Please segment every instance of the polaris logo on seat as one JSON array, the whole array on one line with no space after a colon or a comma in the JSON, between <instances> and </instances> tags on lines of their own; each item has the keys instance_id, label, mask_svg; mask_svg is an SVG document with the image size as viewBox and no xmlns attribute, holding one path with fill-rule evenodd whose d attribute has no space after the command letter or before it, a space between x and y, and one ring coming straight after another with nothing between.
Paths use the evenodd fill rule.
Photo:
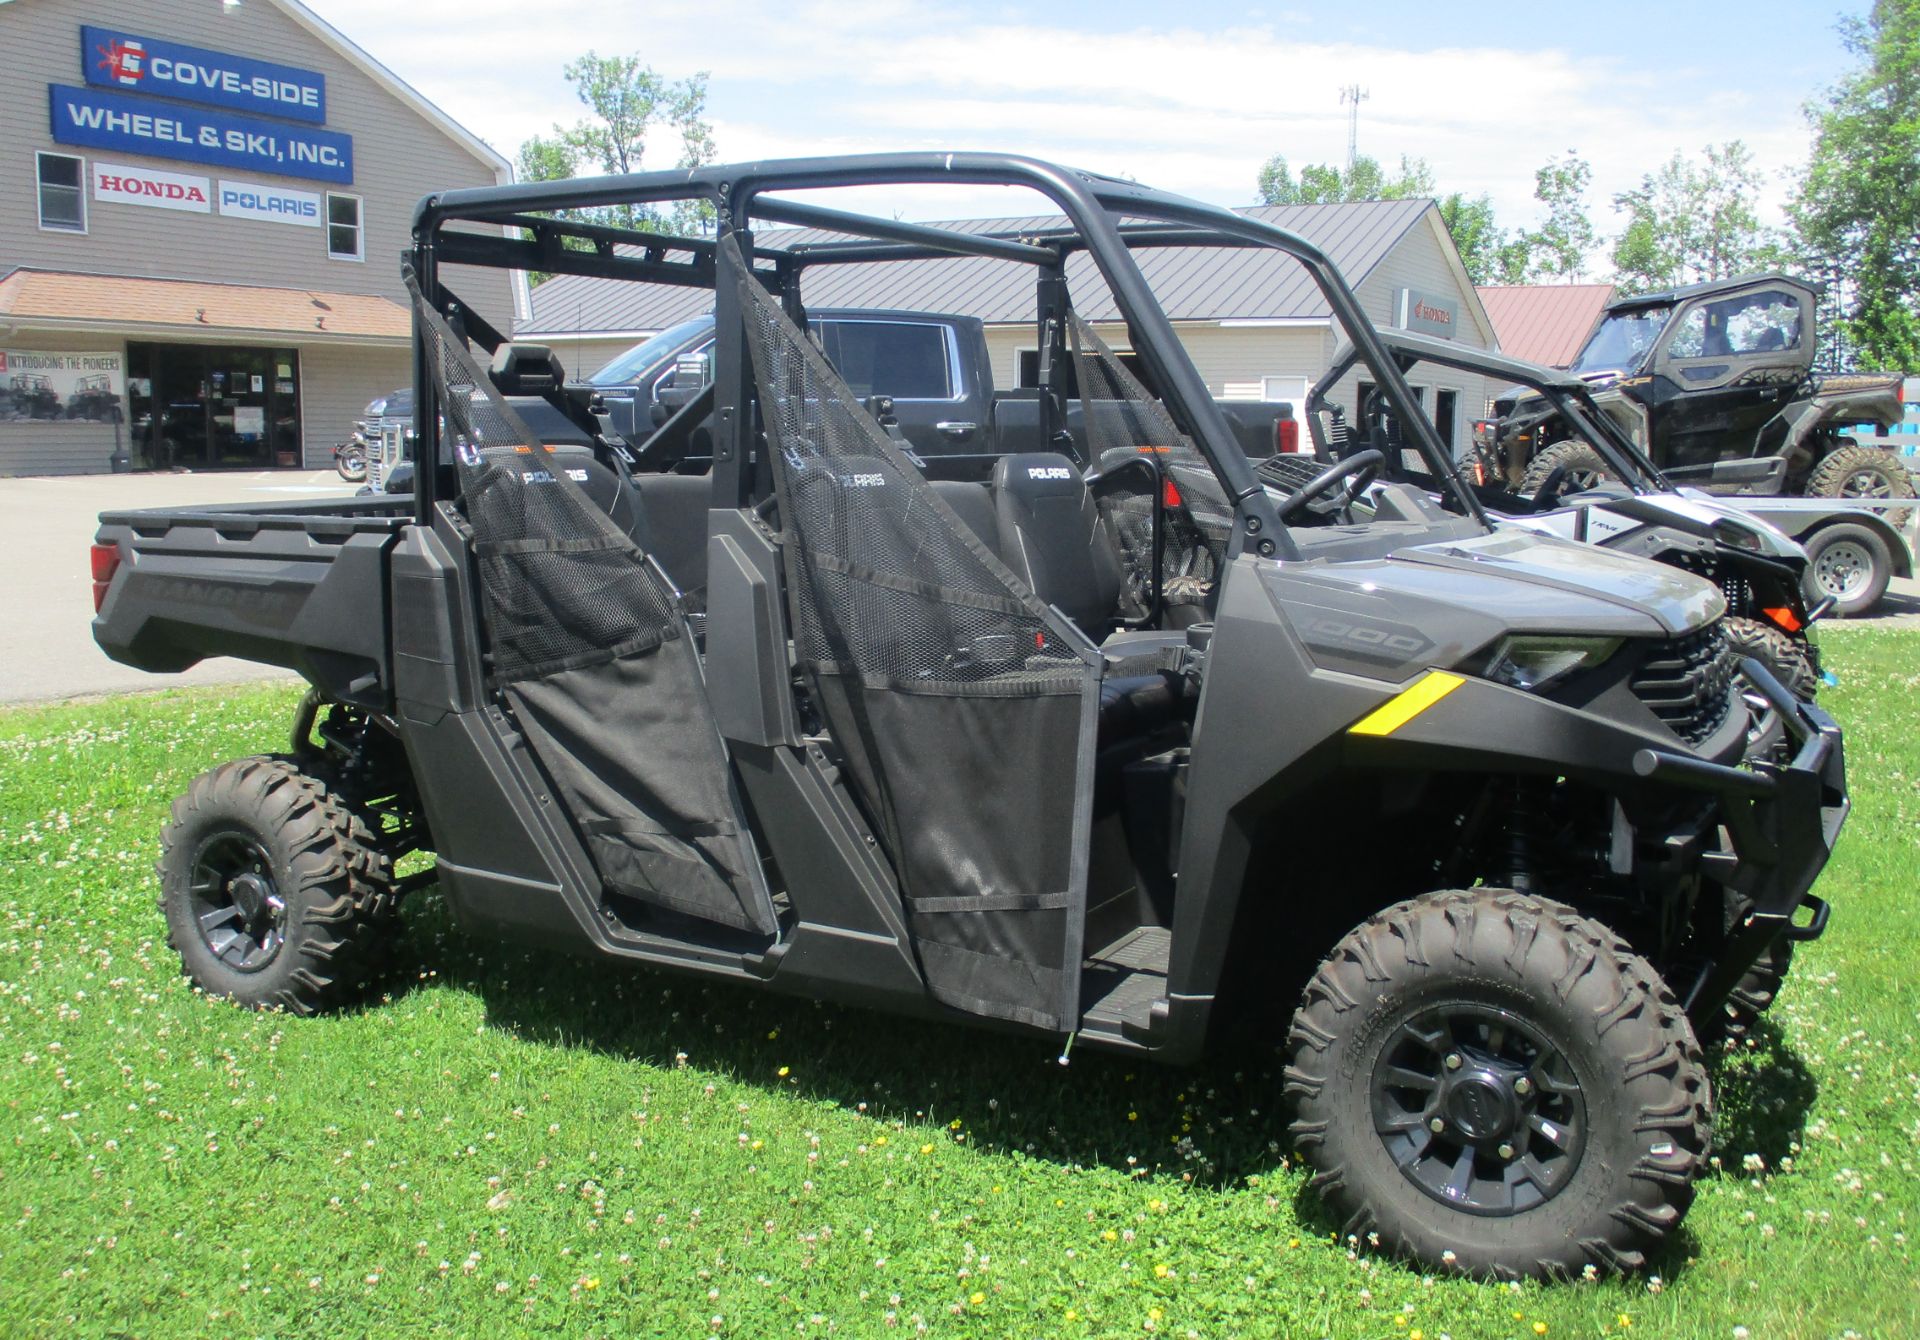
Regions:
<instances>
[{"instance_id":1,"label":"polaris logo on seat","mask_svg":"<svg viewBox=\"0 0 1920 1340\"><path fill-rule=\"evenodd\" d=\"M539 484L556 482L552 472L543 469L521 472L521 479L524 484ZM567 468L564 472L569 479L584 484L589 480L588 472L583 468Z\"/></svg>"},{"instance_id":2,"label":"polaris logo on seat","mask_svg":"<svg viewBox=\"0 0 1920 1340\"><path fill-rule=\"evenodd\" d=\"M1036 480L1069 480L1073 477L1073 473L1068 467L1029 467L1027 471L1029 479Z\"/></svg>"},{"instance_id":3,"label":"polaris logo on seat","mask_svg":"<svg viewBox=\"0 0 1920 1340\"><path fill-rule=\"evenodd\" d=\"M885 486L886 480L884 474L874 473L850 474L844 477L844 482L847 487L858 488L879 488Z\"/></svg>"}]
</instances>

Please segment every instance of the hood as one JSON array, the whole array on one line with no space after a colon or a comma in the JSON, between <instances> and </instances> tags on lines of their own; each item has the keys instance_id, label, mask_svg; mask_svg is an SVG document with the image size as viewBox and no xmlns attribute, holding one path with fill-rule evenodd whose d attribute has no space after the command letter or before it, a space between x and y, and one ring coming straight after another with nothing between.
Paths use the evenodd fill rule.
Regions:
<instances>
[{"instance_id":1,"label":"hood","mask_svg":"<svg viewBox=\"0 0 1920 1340\"><path fill-rule=\"evenodd\" d=\"M1725 600L1713 583L1654 561L1521 531L1507 531L1404 549L1382 559L1262 565L1262 578L1276 605L1320 665L1398 680L1429 666L1453 666L1508 634L1562 634L1579 636L1670 639L1696 631L1725 614Z\"/></svg>"},{"instance_id":2,"label":"hood","mask_svg":"<svg viewBox=\"0 0 1920 1340\"><path fill-rule=\"evenodd\" d=\"M1725 600L1715 584L1662 563L1528 532L1508 531L1404 551L1392 557L1395 563L1439 569L1451 574L1497 575L1515 585L1512 594L1495 599L1524 611L1530 622L1540 617L1540 602L1553 611L1557 626L1542 631L1611 633L1680 636L1699 629L1725 613Z\"/></svg>"}]
</instances>

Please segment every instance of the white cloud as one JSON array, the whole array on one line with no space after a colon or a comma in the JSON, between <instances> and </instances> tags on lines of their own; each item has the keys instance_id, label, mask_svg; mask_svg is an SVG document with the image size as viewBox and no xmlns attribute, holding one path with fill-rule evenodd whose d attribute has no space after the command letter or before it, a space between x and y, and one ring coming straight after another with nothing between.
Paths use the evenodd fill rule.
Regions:
<instances>
[{"instance_id":1,"label":"white cloud","mask_svg":"<svg viewBox=\"0 0 1920 1340\"><path fill-rule=\"evenodd\" d=\"M1771 177L1803 158L1807 141L1793 94L1768 83L1726 87L1676 54L1666 65L1625 65L1572 51L1485 42L1428 50L1317 41L1301 18L1206 32L1186 21L1130 30L981 18L964 8L875 0L761 6L744 0L552 1L538 9L517 0L326 0L326 17L468 127L511 155L521 141L581 112L560 68L581 51L636 52L668 77L711 71L710 112L722 158L929 148L998 149L1052 158L1228 204L1250 202L1260 164L1276 151L1298 164L1342 159L1347 137L1338 88L1356 81L1370 92L1361 110L1360 149L1390 163L1403 154L1429 159L1443 188L1488 193L1508 225L1534 221L1533 170L1572 147L1594 165L1593 218L1604 231L1614 223L1609 200L1675 152L1742 137Z\"/></svg>"}]
</instances>

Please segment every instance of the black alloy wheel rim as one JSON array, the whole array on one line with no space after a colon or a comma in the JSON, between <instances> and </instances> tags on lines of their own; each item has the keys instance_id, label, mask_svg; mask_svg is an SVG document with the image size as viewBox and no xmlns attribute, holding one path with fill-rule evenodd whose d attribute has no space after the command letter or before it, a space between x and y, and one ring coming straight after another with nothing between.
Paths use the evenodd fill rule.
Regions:
<instances>
[{"instance_id":1,"label":"black alloy wheel rim","mask_svg":"<svg viewBox=\"0 0 1920 1340\"><path fill-rule=\"evenodd\" d=\"M257 972L272 962L284 944L286 908L272 873L271 859L259 842L244 834L226 831L203 841L193 863L190 888L190 908L202 941L216 960L240 972Z\"/></svg>"},{"instance_id":2,"label":"black alloy wheel rim","mask_svg":"<svg viewBox=\"0 0 1920 1340\"><path fill-rule=\"evenodd\" d=\"M1452 1002L1420 1009L1394 1028L1374 1063L1370 1095L1375 1132L1405 1177L1433 1199L1464 1212L1493 1217L1510 1217L1545 1203L1568 1186L1583 1154L1587 1125L1585 1103L1576 1074L1560 1050L1535 1028L1507 1010L1472 1002Z\"/></svg>"},{"instance_id":3,"label":"black alloy wheel rim","mask_svg":"<svg viewBox=\"0 0 1920 1340\"><path fill-rule=\"evenodd\" d=\"M1847 477L1840 490L1840 496L1855 498L1887 498L1892 496L1892 486L1886 476L1875 470L1857 470Z\"/></svg>"}]
</instances>

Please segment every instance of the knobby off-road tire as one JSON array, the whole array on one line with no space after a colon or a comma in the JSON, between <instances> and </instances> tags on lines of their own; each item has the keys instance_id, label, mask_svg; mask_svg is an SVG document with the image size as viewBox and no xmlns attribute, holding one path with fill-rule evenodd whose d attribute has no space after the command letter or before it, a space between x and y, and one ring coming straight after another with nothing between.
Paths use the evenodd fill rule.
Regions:
<instances>
[{"instance_id":1,"label":"knobby off-road tire","mask_svg":"<svg viewBox=\"0 0 1920 1340\"><path fill-rule=\"evenodd\" d=\"M1741 617L1728 617L1723 622L1728 642L1738 654L1756 659L1802 702L1813 702L1820 685L1820 678L1805 647L1786 633L1755 620Z\"/></svg>"},{"instance_id":2,"label":"knobby off-road tire","mask_svg":"<svg viewBox=\"0 0 1920 1340\"><path fill-rule=\"evenodd\" d=\"M255 1008L279 1007L306 1015L347 1001L360 980L377 923L390 916L395 900L390 862L361 814L290 758L258 755L203 772L175 802L161 836L159 905L186 975L206 992Z\"/></svg>"},{"instance_id":3,"label":"knobby off-road tire","mask_svg":"<svg viewBox=\"0 0 1920 1340\"><path fill-rule=\"evenodd\" d=\"M1698 1045L1678 1002L1650 966L1607 928L1558 903L1495 888L1430 894L1389 908L1350 933L1323 962L1305 991L1290 1032L1286 1090L1296 1106L1291 1132L1340 1231L1399 1254L1476 1276L1541 1277L1638 1268L1684 1217L1709 1144L1712 1100Z\"/></svg>"},{"instance_id":4,"label":"knobby off-road tire","mask_svg":"<svg viewBox=\"0 0 1920 1340\"><path fill-rule=\"evenodd\" d=\"M1820 459L1808 477L1806 491L1809 496L1876 499L1911 498L1916 496L1913 479L1902 459L1892 451L1844 444ZM1885 515L1890 524L1900 528L1909 519L1911 509L1890 509Z\"/></svg>"},{"instance_id":5,"label":"knobby off-road tire","mask_svg":"<svg viewBox=\"0 0 1920 1340\"><path fill-rule=\"evenodd\" d=\"M1712 1018L1704 1022L1699 1031L1702 1042L1732 1041L1745 1037L1759 1018L1774 1004L1790 970L1793 954L1793 942L1783 936L1775 939L1748 969Z\"/></svg>"},{"instance_id":6,"label":"knobby off-road tire","mask_svg":"<svg viewBox=\"0 0 1920 1340\"><path fill-rule=\"evenodd\" d=\"M1599 482L1616 479L1615 474L1596 450L1585 442L1569 440L1553 444L1536 455L1526 468L1519 491L1529 497L1536 496L1556 469L1565 469L1559 491L1562 496L1570 492L1579 492Z\"/></svg>"}]
</instances>

